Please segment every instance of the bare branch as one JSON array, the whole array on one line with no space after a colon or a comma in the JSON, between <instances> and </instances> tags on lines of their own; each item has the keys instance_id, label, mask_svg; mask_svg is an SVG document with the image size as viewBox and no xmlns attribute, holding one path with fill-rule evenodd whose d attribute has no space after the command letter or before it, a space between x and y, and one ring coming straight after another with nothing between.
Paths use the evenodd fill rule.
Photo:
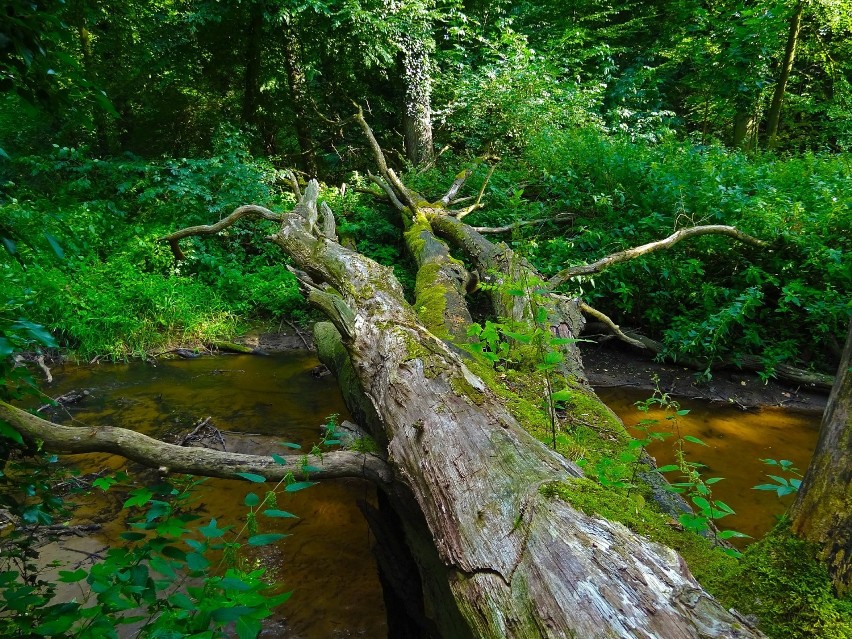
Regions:
<instances>
[{"instance_id":1,"label":"bare branch","mask_svg":"<svg viewBox=\"0 0 852 639\"><path fill-rule=\"evenodd\" d=\"M507 225L499 227L471 227L480 234L496 234L508 232L524 226L560 222L574 218L574 213L562 213L550 218L540 218L529 220L523 220Z\"/></svg>"},{"instance_id":2,"label":"bare branch","mask_svg":"<svg viewBox=\"0 0 852 639\"><path fill-rule=\"evenodd\" d=\"M489 171L473 204L466 208L449 212L449 214L460 220L465 216L474 211L484 206L481 202L484 192L491 177L497 165L491 165Z\"/></svg>"},{"instance_id":3,"label":"bare branch","mask_svg":"<svg viewBox=\"0 0 852 639\"><path fill-rule=\"evenodd\" d=\"M584 302L580 300L579 307L582 312L595 318L604 324L620 339L633 346L644 349L647 348L643 342L629 337L621 331L620 327L613 322L613 320L603 313L595 309Z\"/></svg>"},{"instance_id":4,"label":"bare branch","mask_svg":"<svg viewBox=\"0 0 852 639\"><path fill-rule=\"evenodd\" d=\"M286 178L293 192L297 199L301 199L302 195L297 178L295 174L292 170L285 170L281 171L281 175Z\"/></svg>"},{"instance_id":5,"label":"bare branch","mask_svg":"<svg viewBox=\"0 0 852 639\"><path fill-rule=\"evenodd\" d=\"M371 128L364 118L362 108L358 106L358 111L354 117L361 127L367 139L376 161L381 175L394 191L398 199L415 211L417 203L410 190L401 182L392 169L389 168L384 154L373 133Z\"/></svg>"},{"instance_id":6,"label":"bare branch","mask_svg":"<svg viewBox=\"0 0 852 639\"><path fill-rule=\"evenodd\" d=\"M407 208L406 205L401 202L392 188L384 179L370 172L368 172L369 179L382 188L389 199L398 210L403 211Z\"/></svg>"},{"instance_id":7,"label":"bare branch","mask_svg":"<svg viewBox=\"0 0 852 639\"><path fill-rule=\"evenodd\" d=\"M188 448L166 443L127 429L106 426L84 427L72 427L55 424L0 401L0 418L9 424L28 441L42 443L45 450L59 454L74 454L98 452L116 454L151 468L165 468L168 472L234 479L239 478L238 473L253 473L263 476L268 481L279 481L289 473L297 475L302 472L303 456L292 456L286 465L279 464L270 457L227 452L203 448ZM346 477L365 478L377 483L386 483L392 481L392 472L387 462L375 455L343 451L323 453L322 459L310 458L310 464L320 469L309 473L312 479L328 479Z\"/></svg>"},{"instance_id":8,"label":"bare branch","mask_svg":"<svg viewBox=\"0 0 852 639\"><path fill-rule=\"evenodd\" d=\"M199 235L211 235L231 226L243 217L252 218L257 218L280 222L284 219L284 215L275 213L264 207L256 205L246 205L237 208L227 217L212 225L201 225L182 229L171 234L160 238L158 241L168 241L176 260L184 260L185 256L179 247L179 240L187 237Z\"/></svg>"},{"instance_id":9,"label":"bare branch","mask_svg":"<svg viewBox=\"0 0 852 639\"><path fill-rule=\"evenodd\" d=\"M665 239L611 254L593 263L566 268L550 278L549 283L551 287L555 287L572 278L581 275L588 275L600 272L616 264L631 260L656 251L670 248L682 240L698 236L714 234L728 236L748 244L759 247L767 246L766 242L753 237L740 231L734 227L723 225L706 225L680 229Z\"/></svg>"}]
</instances>

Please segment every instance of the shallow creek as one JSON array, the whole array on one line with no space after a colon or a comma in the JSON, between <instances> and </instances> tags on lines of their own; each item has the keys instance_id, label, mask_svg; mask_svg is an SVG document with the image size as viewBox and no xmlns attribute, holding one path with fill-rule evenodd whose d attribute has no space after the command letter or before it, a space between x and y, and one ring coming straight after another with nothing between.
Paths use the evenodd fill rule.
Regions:
<instances>
[{"instance_id":1,"label":"shallow creek","mask_svg":"<svg viewBox=\"0 0 852 639\"><path fill-rule=\"evenodd\" d=\"M664 442L656 441L647 449L660 466L674 463L674 445L678 428L681 436L691 435L702 440L707 446L689 443L685 445L688 460L704 464L703 477L724 477L713 485L713 498L727 503L737 513L719 520L719 528L737 530L758 539L768 531L792 503L793 495L780 499L774 492L753 489L754 485L773 483L766 473L789 478L794 476L763 463L760 459L790 460L804 475L816 444L821 417L820 412L767 408L745 411L737 407L700 400L678 400L681 409L689 409L689 415L677 417L677 426L665 417L672 414L661 410L639 411L634 404L647 398L651 393L628 388L601 388L596 390L601 399L618 415L637 438L645 438L644 434L633 427L644 419L653 419L657 422L649 427L649 432L673 433ZM679 481L676 471L666 475L670 481ZM736 540L741 547L752 540Z\"/></svg>"},{"instance_id":2,"label":"shallow creek","mask_svg":"<svg viewBox=\"0 0 852 639\"><path fill-rule=\"evenodd\" d=\"M55 396L73 389L89 389L90 395L61 419L66 423L122 426L172 441L189 431L200 418L211 417L211 423L225 434L229 450L259 454L285 453L279 442L295 442L309 449L320 437L320 426L330 414L348 415L332 376L316 379L309 371L318 363L311 352L292 351L268 357L242 355L159 362L156 366L140 363L67 368L46 391ZM285 532L293 534L277 545L258 548L252 559L266 568L268 577L295 592L278 617L268 620L262 636L307 639L386 636L386 615L371 548L373 541L355 502L360 499L374 500L374 490L363 481L325 481L311 489L283 496L278 506L299 516L298 520L273 520L262 526L264 532ZM723 528L734 528L758 538L790 504L771 493L752 490L753 485L766 482L765 472L777 473L760 463L759 458L791 459L800 468L805 469L816 441L820 415L771 409L752 412L706 403L682 401L691 414L678 420L682 433L700 436L709 446L693 446L694 459L707 465L709 474L727 478L714 486L714 497L731 505L738 514L722 521ZM95 491L82 502L78 518L103 524L90 538L71 538L54 557L73 567L87 558L78 551L95 552L114 542L125 525L118 515L123 495ZM243 497L253 489L248 482L208 479L198 492L205 522L214 517L221 523L238 523L244 515ZM632 389L599 389L601 397L630 426L649 416L661 420L651 430L663 430L669 424L662 413L640 414L632 404L647 395ZM122 459L105 455L78 456L77 463L83 472L125 467ZM650 448L661 465L672 461L671 441ZM154 479L150 472L131 466L143 481ZM59 422L61 412L50 415Z\"/></svg>"},{"instance_id":3,"label":"shallow creek","mask_svg":"<svg viewBox=\"0 0 852 639\"><path fill-rule=\"evenodd\" d=\"M75 424L123 426L172 442L190 430L197 420L210 416L212 425L222 431L231 451L261 454L293 452L279 445L283 441L300 444L307 450L320 439L320 427L331 413L348 416L333 377L315 378L309 371L318 364L313 353L293 351L268 357L243 355L158 362L156 366L138 363L68 368L47 391L55 396L72 389L88 389L91 395L78 405L69 407ZM371 546L373 541L355 500L374 500L374 491L366 481L326 481L303 491L281 495L279 507L297 515L299 519L261 520L262 532L282 532L292 534L277 544L255 549L250 559L267 569L267 577L294 593L278 617L266 621L262 636L313 639L352 637L376 638L386 636L386 616ZM78 551L96 552L111 542L126 528L118 513L123 496L95 490L77 512L80 521L95 520L103 527L88 539L70 538L54 558L75 564L87 558ZM246 481L208 479L198 490L204 524L214 517L222 525L245 521L244 495L258 489ZM104 455L75 456L83 473L125 465L121 458ZM151 473L131 464L130 470L144 481L155 481Z\"/></svg>"}]
</instances>

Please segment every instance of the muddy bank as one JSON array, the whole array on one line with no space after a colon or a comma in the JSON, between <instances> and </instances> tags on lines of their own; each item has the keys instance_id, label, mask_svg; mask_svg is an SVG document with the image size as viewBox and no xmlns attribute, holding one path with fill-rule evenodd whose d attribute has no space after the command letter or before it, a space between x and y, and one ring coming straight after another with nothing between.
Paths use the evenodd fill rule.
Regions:
<instances>
[{"instance_id":1,"label":"muddy bank","mask_svg":"<svg viewBox=\"0 0 852 639\"><path fill-rule=\"evenodd\" d=\"M658 376L660 389L675 396L708 400L737 406L743 410L762 407L780 407L801 410L824 411L828 395L802 387L789 386L773 381L764 382L756 375L736 370L722 370L714 372L712 379L708 381L699 380L695 370L671 364L658 363L638 355L611 342L601 344L584 342L580 344L586 373L592 385L598 387L626 387L643 390L653 391L655 385L654 376Z\"/></svg>"}]
</instances>

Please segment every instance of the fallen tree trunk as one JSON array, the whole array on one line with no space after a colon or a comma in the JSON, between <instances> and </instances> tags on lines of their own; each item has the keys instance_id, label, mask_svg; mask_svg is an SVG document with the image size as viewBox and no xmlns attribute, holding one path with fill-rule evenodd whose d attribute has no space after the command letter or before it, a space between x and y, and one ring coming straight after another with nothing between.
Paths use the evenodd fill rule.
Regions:
<instances>
[{"instance_id":1,"label":"fallen tree trunk","mask_svg":"<svg viewBox=\"0 0 852 639\"><path fill-rule=\"evenodd\" d=\"M337 244L316 225L318 185L311 181L297 209L283 217L282 228L270 238L290 255L310 300L326 313L340 334L359 385L379 419L396 480L423 515L458 609L473 637L760 637L737 615L726 610L700 587L677 554L630 532L625 526L579 512L563 500L546 496L546 487L582 477L581 470L528 434L489 387L468 369L453 349L424 328L389 269Z\"/></svg>"}]
</instances>

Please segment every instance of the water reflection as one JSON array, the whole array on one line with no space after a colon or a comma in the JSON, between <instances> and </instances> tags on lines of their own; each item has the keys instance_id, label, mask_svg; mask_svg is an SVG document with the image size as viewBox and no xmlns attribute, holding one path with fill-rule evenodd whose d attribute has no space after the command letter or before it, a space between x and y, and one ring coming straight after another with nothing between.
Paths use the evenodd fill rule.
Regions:
<instances>
[{"instance_id":1,"label":"water reflection","mask_svg":"<svg viewBox=\"0 0 852 639\"><path fill-rule=\"evenodd\" d=\"M263 454L287 452L279 445L283 440L309 447L320 439L320 426L330 414L347 415L334 378L315 379L309 371L319 363L310 352L292 352L268 357L241 355L160 362L155 367L141 363L68 368L48 390L54 395L85 387L91 394L81 405L69 407L69 414L55 413L50 418L67 423L120 426L169 440L191 429L196 420L210 415L212 424L223 431L254 434L239 441L240 451ZM374 491L368 483L356 480L326 481L307 490L281 496L279 507L298 515L299 519L271 520L262 524L264 532L284 532L292 535L275 545L253 549L252 560L267 569L269 578L295 594L276 617L267 621L262 636L307 639L386 636L386 618L367 526L355 503L357 499L374 499ZM242 499L255 488L249 482L211 479L204 483L198 495L205 518L214 517L221 522L239 523L246 512ZM84 501L78 515L103 521L103 529L88 539L73 539L67 546L92 552L116 541L125 523L116 519L121 499L96 492ZM85 473L106 466L116 469L125 465L123 459L106 455L75 456ZM73 566L81 557L67 550L61 558Z\"/></svg>"},{"instance_id":2,"label":"water reflection","mask_svg":"<svg viewBox=\"0 0 852 639\"><path fill-rule=\"evenodd\" d=\"M713 485L713 497L730 505L737 513L720 520L720 528L737 530L758 539L774 525L777 517L791 505L793 496L780 499L772 492L753 490L754 485L772 482L765 474L783 474L761 462L763 458L791 460L804 474L815 447L821 418L820 413L771 408L745 412L738 408L697 400L679 400L682 409L690 409L689 415L677 417L681 435L692 435L703 440L708 446L687 444L688 459L705 464L704 477L720 476L726 479ZM601 398L624 422L629 429L647 418L658 420L650 431L669 432L672 424L661 409L646 413L639 411L634 404L647 398L650 393L626 388L601 388L596 391ZM673 436L663 442L655 442L648 449L659 465L674 463ZM666 476L674 482L676 472Z\"/></svg>"}]
</instances>

